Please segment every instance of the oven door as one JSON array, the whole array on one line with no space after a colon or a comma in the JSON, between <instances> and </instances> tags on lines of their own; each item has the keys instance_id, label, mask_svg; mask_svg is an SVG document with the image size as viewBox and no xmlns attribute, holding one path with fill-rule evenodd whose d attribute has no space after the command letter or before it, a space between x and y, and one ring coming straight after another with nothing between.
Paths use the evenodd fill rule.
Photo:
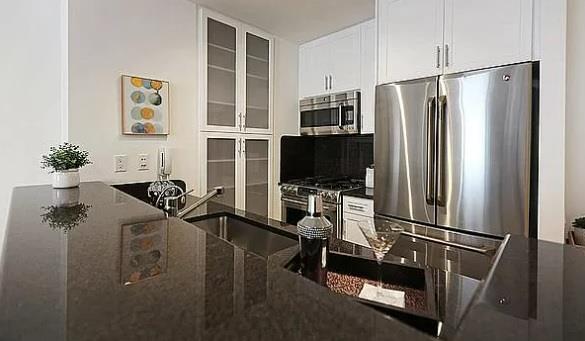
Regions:
<instances>
[{"instance_id":1,"label":"oven door","mask_svg":"<svg viewBox=\"0 0 585 341\"><path fill-rule=\"evenodd\" d=\"M301 135L320 135L343 134L348 134L359 133L359 115L356 114L355 101L341 101L339 102L316 104L311 106L301 107L300 128Z\"/></svg>"},{"instance_id":2,"label":"oven door","mask_svg":"<svg viewBox=\"0 0 585 341\"><path fill-rule=\"evenodd\" d=\"M281 202L281 212L282 220L287 223L295 226L302 218L306 216L307 206L306 200L295 198L282 197ZM323 208L323 216L327 218L333 225L334 234L337 236L341 235L341 231L339 228L342 226L340 216L339 217L340 212L336 205L328 204L324 203Z\"/></svg>"}]
</instances>

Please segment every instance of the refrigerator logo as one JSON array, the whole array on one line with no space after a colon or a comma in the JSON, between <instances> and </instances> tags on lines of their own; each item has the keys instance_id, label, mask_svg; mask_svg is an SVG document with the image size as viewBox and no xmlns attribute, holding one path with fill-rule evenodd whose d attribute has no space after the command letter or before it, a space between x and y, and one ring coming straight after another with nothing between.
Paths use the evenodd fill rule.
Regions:
<instances>
[{"instance_id":1,"label":"refrigerator logo","mask_svg":"<svg viewBox=\"0 0 585 341\"><path fill-rule=\"evenodd\" d=\"M509 75L505 75L502 77L503 81L507 81L506 82L510 80L511 78L511 76Z\"/></svg>"}]
</instances>

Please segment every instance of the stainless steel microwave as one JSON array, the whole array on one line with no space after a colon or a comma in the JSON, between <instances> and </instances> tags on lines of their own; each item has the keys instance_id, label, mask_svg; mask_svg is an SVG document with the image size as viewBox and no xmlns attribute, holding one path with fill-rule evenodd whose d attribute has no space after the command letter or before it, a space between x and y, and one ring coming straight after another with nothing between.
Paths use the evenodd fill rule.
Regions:
<instances>
[{"instance_id":1,"label":"stainless steel microwave","mask_svg":"<svg viewBox=\"0 0 585 341\"><path fill-rule=\"evenodd\" d=\"M361 126L360 95L359 91L346 92L309 98L304 99L300 101L300 135L321 135L344 134L359 134Z\"/></svg>"}]
</instances>

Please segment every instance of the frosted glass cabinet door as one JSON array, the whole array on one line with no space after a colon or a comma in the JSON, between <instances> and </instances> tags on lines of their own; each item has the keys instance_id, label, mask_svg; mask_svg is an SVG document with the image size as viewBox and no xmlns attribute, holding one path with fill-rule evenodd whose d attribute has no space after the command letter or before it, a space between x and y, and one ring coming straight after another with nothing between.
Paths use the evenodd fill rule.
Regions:
<instances>
[{"instance_id":1,"label":"frosted glass cabinet door","mask_svg":"<svg viewBox=\"0 0 585 341\"><path fill-rule=\"evenodd\" d=\"M245 125L246 129L269 129L270 85L270 41L251 33L247 32L245 37L246 55L246 108Z\"/></svg>"},{"instance_id":2,"label":"frosted glass cabinet door","mask_svg":"<svg viewBox=\"0 0 585 341\"><path fill-rule=\"evenodd\" d=\"M236 139L228 138L207 138L207 189L210 190L215 187L219 186L223 186L225 190L224 194L213 200L215 200L232 207L235 207L236 185Z\"/></svg>"},{"instance_id":3,"label":"frosted glass cabinet door","mask_svg":"<svg viewBox=\"0 0 585 341\"><path fill-rule=\"evenodd\" d=\"M236 127L236 77L237 73L236 64L236 49L237 45L236 32L236 28L208 17L207 20L207 126Z\"/></svg>"},{"instance_id":4,"label":"frosted glass cabinet door","mask_svg":"<svg viewBox=\"0 0 585 341\"><path fill-rule=\"evenodd\" d=\"M269 162L269 141L265 140L245 139L246 174L245 189L245 203L246 211L264 216L268 216L269 198Z\"/></svg>"}]
</instances>

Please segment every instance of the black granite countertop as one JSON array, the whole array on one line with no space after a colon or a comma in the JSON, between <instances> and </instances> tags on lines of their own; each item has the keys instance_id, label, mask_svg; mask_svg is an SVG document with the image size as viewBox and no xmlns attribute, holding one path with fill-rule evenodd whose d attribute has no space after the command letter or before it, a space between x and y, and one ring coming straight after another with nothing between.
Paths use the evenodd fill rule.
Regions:
<instances>
[{"instance_id":1,"label":"black granite countertop","mask_svg":"<svg viewBox=\"0 0 585 341\"><path fill-rule=\"evenodd\" d=\"M343 196L348 196L361 198L373 200L374 198L374 190L373 188L361 187L363 188L359 188L352 190L343 192Z\"/></svg>"},{"instance_id":2,"label":"black granite countertop","mask_svg":"<svg viewBox=\"0 0 585 341\"><path fill-rule=\"evenodd\" d=\"M0 285L0 335L2 340L134 340L199 340L290 340L368 340L432 340L429 336L394 319L328 290L283 268L282 263L291 257L290 249L266 258L259 257L205 232L189 223L175 218L166 219L162 212L103 183L83 183L78 190L56 191L47 186L22 187L14 189L3 250ZM456 340L581 340L585 337L585 300L582 293L585 281L585 249L516 237L511 237L501 252L497 253L486 276L481 281L465 274L469 269L442 271L434 266L444 298L437 306L455 318L445 322L449 330L445 339ZM231 214L279 229L294 238L295 230L293 226L214 203L208 203L190 214L188 220L225 213ZM332 251L354 254L359 257L371 257L371 250L337 240L332 242ZM153 242L158 252L146 256L158 258L157 267L141 268L140 250L151 248ZM433 267L416 259L410 266ZM396 255L390 255L389 261L402 259ZM70 210L58 210L57 206L69 206ZM141 271L135 271L131 264L137 264Z\"/></svg>"},{"instance_id":3,"label":"black granite countertop","mask_svg":"<svg viewBox=\"0 0 585 341\"><path fill-rule=\"evenodd\" d=\"M5 340L283 340L341 340L346 339L427 340L425 335L369 308L335 294L267 260L249 253L176 218L165 219L162 212L103 183L82 183L78 190L55 191L48 186L20 187L13 192L2 259L0 290L0 339ZM152 269L135 277L128 265L136 249L147 246L139 237L141 232L147 232L160 242L161 259L160 270ZM77 226L60 225L62 215L80 214ZM72 206L74 212L54 212L56 204ZM52 226L41 217L48 212L53 221ZM83 203L83 207L74 206L76 202Z\"/></svg>"}]
</instances>

